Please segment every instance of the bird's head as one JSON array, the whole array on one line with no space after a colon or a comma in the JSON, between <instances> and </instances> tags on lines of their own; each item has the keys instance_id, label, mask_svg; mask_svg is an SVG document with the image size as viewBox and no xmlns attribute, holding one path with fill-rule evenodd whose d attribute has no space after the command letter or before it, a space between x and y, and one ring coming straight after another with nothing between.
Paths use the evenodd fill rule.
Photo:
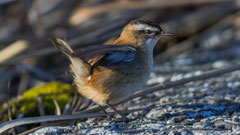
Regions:
<instances>
[{"instance_id":1,"label":"bird's head","mask_svg":"<svg viewBox=\"0 0 240 135\"><path fill-rule=\"evenodd\" d=\"M154 48L154 47L159 39L164 35L171 35L170 33L164 32L160 26L158 24L148 20L136 20L132 21L124 27L120 37L121 41L125 42L134 47L149 47Z\"/></svg>"}]
</instances>

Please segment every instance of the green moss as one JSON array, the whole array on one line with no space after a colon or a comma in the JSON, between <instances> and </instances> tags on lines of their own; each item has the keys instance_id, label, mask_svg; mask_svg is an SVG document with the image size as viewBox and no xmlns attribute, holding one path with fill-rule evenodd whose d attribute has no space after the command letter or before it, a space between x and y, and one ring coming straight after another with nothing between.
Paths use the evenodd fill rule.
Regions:
<instances>
[{"instance_id":1,"label":"green moss","mask_svg":"<svg viewBox=\"0 0 240 135\"><path fill-rule=\"evenodd\" d=\"M53 99L55 99L60 107L61 111L63 111L65 105L73 96L73 95L75 88L70 85L57 82L52 82L44 85L38 86L37 86L28 90L20 97L11 99L10 101L11 111L12 109L13 118L15 118L21 113L23 113L25 117L38 116L39 114L37 100L37 96L40 96L43 102L43 105L46 115L51 115L55 114L55 106L53 102ZM7 116L7 112L8 106L7 108L7 103L4 103L0 108L1 109L0 114L1 114L0 118L5 121L9 119L3 118L2 119L1 116L5 115Z\"/></svg>"},{"instance_id":2,"label":"green moss","mask_svg":"<svg viewBox=\"0 0 240 135\"><path fill-rule=\"evenodd\" d=\"M17 115L18 116L20 113L20 106L19 102L21 101L21 97L18 97L11 99L9 102L10 107L11 105L11 110L12 114L15 114L11 116L13 117L11 118L15 119ZM4 102L0 107L0 122L8 121L9 120L8 117L8 103L6 102Z\"/></svg>"}]
</instances>

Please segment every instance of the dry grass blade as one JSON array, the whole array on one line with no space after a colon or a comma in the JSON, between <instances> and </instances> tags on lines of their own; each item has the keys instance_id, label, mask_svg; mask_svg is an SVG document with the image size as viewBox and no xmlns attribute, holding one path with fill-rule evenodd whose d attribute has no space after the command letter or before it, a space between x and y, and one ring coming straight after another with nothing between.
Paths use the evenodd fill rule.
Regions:
<instances>
[{"instance_id":1,"label":"dry grass blade","mask_svg":"<svg viewBox=\"0 0 240 135\"><path fill-rule=\"evenodd\" d=\"M82 104L84 99L82 95L78 100L77 103L71 113L72 114L74 114L78 111ZM76 120L74 120L69 123L67 124L71 126L75 124L76 122Z\"/></svg>"},{"instance_id":2,"label":"dry grass blade","mask_svg":"<svg viewBox=\"0 0 240 135\"><path fill-rule=\"evenodd\" d=\"M80 107L79 105L79 110L77 111L81 111L87 109L90 105L91 107L92 102L93 104L92 100L86 99L88 98L83 97L84 103L83 101L83 105L82 103Z\"/></svg>"},{"instance_id":3,"label":"dry grass blade","mask_svg":"<svg viewBox=\"0 0 240 135\"><path fill-rule=\"evenodd\" d=\"M17 41L7 47L0 51L0 63L1 63L13 57L22 52L28 48L29 44L27 41Z\"/></svg>"},{"instance_id":4,"label":"dry grass blade","mask_svg":"<svg viewBox=\"0 0 240 135\"><path fill-rule=\"evenodd\" d=\"M82 97L78 99L77 103L74 108L72 112L72 114L73 114L78 111L83 101L83 97L81 96Z\"/></svg>"},{"instance_id":5,"label":"dry grass blade","mask_svg":"<svg viewBox=\"0 0 240 135\"><path fill-rule=\"evenodd\" d=\"M59 106L56 100L54 99L53 98L53 102L55 106L55 111L56 115L61 115L61 111Z\"/></svg>"},{"instance_id":6,"label":"dry grass blade","mask_svg":"<svg viewBox=\"0 0 240 135\"><path fill-rule=\"evenodd\" d=\"M17 92L18 92L17 95L23 95L23 94L27 89L27 85L29 81L29 74L27 72L23 71L21 76L20 79L20 80Z\"/></svg>"},{"instance_id":7,"label":"dry grass blade","mask_svg":"<svg viewBox=\"0 0 240 135\"><path fill-rule=\"evenodd\" d=\"M12 114L11 116L12 112L11 114L11 108L8 102L8 115L9 121L12 121ZM11 131L13 135L16 135L16 132L14 128L11 128Z\"/></svg>"},{"instance_id":8,"label":"dry grass blade","mask_svg":"<svg viewBox=\"0 0 240 135\"><path fill-rule=\"evenodd\" d=\"M71 104L73 100L74 99L69 99L69 100L66 104L63 111L63 115L65 115L69 113Z\"/></svg>"},{"instance_id":9,"label":"dry grass blade","mask_svg":"<svg viewBox=\"0 0 240 135\"><path fill-rule=\"evenodd\" d=\"M8 107L8 117L9 121L12 121L12 116L11 107L9 101L9 96L8 99L8 105L7 103ZM8 82L7 86L8 94L10 89L11 83L11 78ZM11 131L13 135L16 135L16 132L14 128L11 128Z\"/></svg>"},{"instance_id":10,"label":"dry grass blade","mask_svg":"<svg viewBox=\"0 0 240 135\"><path fill-rule=\"evenodd\" d=\"M167 0L163 0L153 1L144 0L142 1L120 1L108 2L108 3L84 8L82 7L78 10L76 10L72 17L70 19L70 24L75 25L83 21L87 20L91 17L103 13L110 11L123 10L132 10L154 8L164 8L180 6L193 5L206 4L213 3L226 2L230 2L227 0L194 0L190 1L186 0L170 0L172 1Z\"/></svg>"},{"instance_id":11,"label":"dry grass blade","mask_svg":"<svg viewBox=\"0 0 240 135\"><path fill-rule=\"evenodd\" d=\"M77 90L75 90L75 91L72 103L70 109L69 108L70 114L72 112L75 106L78 99L81 98L82 98L80 94L80 98Z\"/></svg>"},{"instance_id":12,"label":"dry grass blade","mask_svg":"<svg viewBox=\"0 0 240 135\"><path fill-rule=\"evenodd\" d=\"M45 115L45 111L43 105L42 98L39 96L37 96L36 101L37 99L39 114L40 112L40 116L44 116Z\"/></svg>"}]
</instances>

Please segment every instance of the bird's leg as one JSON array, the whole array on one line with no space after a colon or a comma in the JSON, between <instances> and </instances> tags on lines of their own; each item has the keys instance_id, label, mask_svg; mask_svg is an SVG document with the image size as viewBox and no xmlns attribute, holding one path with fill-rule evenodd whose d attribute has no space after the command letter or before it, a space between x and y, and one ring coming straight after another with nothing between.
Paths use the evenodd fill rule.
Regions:
<instances>
[{"instance_id":1,"label":"bird's leg","mask_svg":"<svg viewBox=\"0 0 240 135\"><path fill-rule=\"evenodd\" d=\"M122 117L123 120L127 122L132 121L124 115L124 114L119 111L112 105L107 102L106 105L109 107Z\"/></svg>"}]
</instances>

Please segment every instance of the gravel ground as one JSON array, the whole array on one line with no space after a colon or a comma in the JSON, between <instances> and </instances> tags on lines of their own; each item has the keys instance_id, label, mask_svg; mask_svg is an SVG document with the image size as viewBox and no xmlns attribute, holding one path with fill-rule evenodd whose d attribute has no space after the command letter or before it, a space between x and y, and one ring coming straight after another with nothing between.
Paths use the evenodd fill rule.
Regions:
<instances>
[{"instance_id":1,"label":"gravel ground","mask_svg":"<svg viewBox=\"0 0 240 135\"><path fill-rule=\"evenodd\" d=\"M114 119L106 118L91 118L84 122L80 122L71 127L47 127L34 132L33 134L122 134L165 134L176 135L207 134L215 135L222 134L240 134L240 71L236 71L231 73L205 80L188 83L184 85L164 90L138 98L128 102L123 105L118 106L119 109L133 109L155 105L155 107L151 109L129 114L128 117L133 118L139 117L137 119L128 123L122 122L118 122ZM173 60L165 63L160 66L156 66L153 73L151 74L151 78L148 82L149 86L167 81L173 81L201 74L206 71L231 65L240 63L240 45L236 45L225 48L214 48L196 49L182 54Z\"/></svg>"}]
</instances>

